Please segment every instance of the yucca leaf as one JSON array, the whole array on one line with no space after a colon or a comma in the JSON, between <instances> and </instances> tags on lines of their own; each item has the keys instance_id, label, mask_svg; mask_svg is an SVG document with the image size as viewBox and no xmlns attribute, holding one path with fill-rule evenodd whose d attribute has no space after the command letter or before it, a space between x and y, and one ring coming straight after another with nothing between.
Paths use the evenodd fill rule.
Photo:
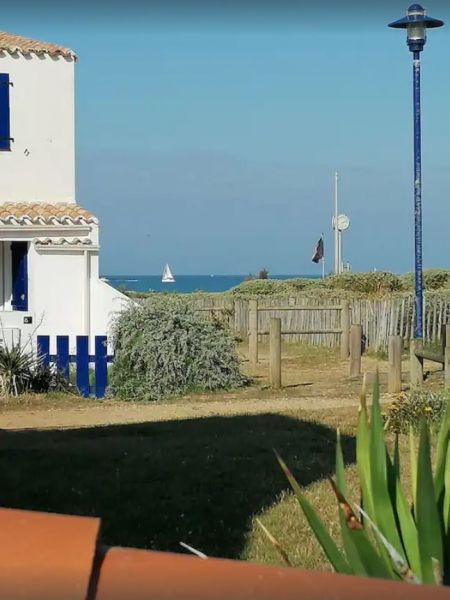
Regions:
<instances>
[{"instance_id":1,"label":"yucca leaf","mask_svg":"<svg viewBox=\"0 0 450 600\"><path fill-rule=\"evenodd\" d=\"M375 381L373 394L371 427L370 438L370 462L371 484L370 491L373 497L374 513L375 517L371 519L377 523L381 531L387 539L404 559L403 549L398 530L393 507L389 493L388 485L387 466L387 452L385 444L382 419L379 401L379 385L377 376Z\"/></svg>"},{"instance_id":2,"label":"yucca leaf","mask_svg":"<svg viewBox=\"0 0 450 600\"><path fill-rule=\"evenodd\" d=\"M443 420L439 430L436 452L436 462L435 481L434 485L435 491L435 496L438 501L442 501L444 490L445 466L446 468L447 450L450 439L450 401L448 401Z\"/></svg>"},{"instance_id":3,"label":"yucca leaf","mask_svg":"<svg viewBox=\"0 0 450 600\"><path fill-rule=\"evenodd\" d=\"M276 538L272 534L257 517L256 519L257 523L267 538L271 543L275 549L280 555L287 566L292 566L291 562L287 553Z\"/></svg>"},{"instance_id":4,"label":"yucca leaf","mask_svg":"<svg viewBox=\"0 0 450 600\"><path fill-rule=\"evenodd\" d=\"M363 525L358 519L342 493L330 477L330 482L338 502L342 538L347 557L356 575L391 579L392 575L391 571L386 566L369 539Z\"/></svg>"},{"instance_id":5,"label":"yucca leaf","mask_svg":"<svg viewBox=\"0 0 450 600\"><path fill-rule=\"evenodd\" d=\"M276 453L277 459L289 482L296 496L302 510L309 524L332 566L337 573L350 574L354 573L352 569L345 558L342 554L329 534L321 520L317 515L311 505L302 492L298 483L280 456Z\"/></svg>"},{"instance_id":6,"label":"yucca leaf","mask_svg":"<svg viewBox=\"0 0 450 600\"><path fill-rule=\"evenodd\" d=\"M417 528L409 505L400 480L400 458L398 434L395 438L394 452L392 464L388 455L387 459L388 475L391 498L399 525L404 549L410 566L412 570L419 579L422 577Z\"/></svg>"},{"instance_id":7,"label":"yucca leaf","mask_svg":"<svg viewBox=\"0 0 450 600\"><path fill-rule=\"evenodd\" d=\"M413 502L413 507L415 504L416 493L417 487L417 456L415 436L414 431L412 426L410 426L409 431L409 441L410 459L411 481L412 494Z\"/></svg>"},{"instance_id":8,"label":"yucca leaf","mask_svg":"<svg viewBox=\"0 0 450 600\"><path fill-rule=\"evenodd\" d=\"M352 565L354 573L361 576L367 576L368 573L362 562L348 527L346 517L343 508L339 505L339 515L341 530L341 535L343 544L348 561ZM342 494L346 494L346 489L343 454L342 449L340 433L338 429L337 433L336 452L336 480L337 486L342 492Z\"/></svg>"},{"instance_id":9,"label":"yucca leaf","mask_svg":"<svg viewBox=\"0 0 450 600\"><path fill-rule=\"evenodd\" d=\"M422 579L424 583L435 584L435 570L432 559L438 560L442 572L443 562L442 533L436 502L430 454L430 444L428 427L423 420L421 428L417 466L417 485L415 507L415 512L419 541L419 547L422 569Z\"/></svg>"},{"instance_id":10,"label":"yucca leaf","mask_svg":"<svg viewBox=\"0 0 450 600\"><path fill-rule=\"evenodd\" d=\"M360 403L357 426L356 449L357 467L364 507L368 514L373 516L374 510L371 492L370 454L370 448L369 444L370 438L370 428L368 418L366 400L366 380L364 376L360 399Z\"/></svg>"},{"instance_id":11,"label":"yucca leaf","mask_svg":"<svg viewBox=\"0 0 450 600\"><path fill-rule=\"evenodd\" d=\"M448 445L447 452L446 460L445 477L445 489L443 507L443 525L445 533L448 536L450 532L450 445Z\"/></svg>"},{"instance_id":12,"label":"yucca leaf","mask_svg":"<svg viewBox=\"0 0 450 600\"><path fill-rule=\"evenodd\" d=\"M370 525L374 533L386 550L392 562L392 565L400 577L405 581L411 583L422 583L411 569L405 560L390 543L382 533L378 527L362 508L358 506L355 506L358 510L366 519Z\"/></svg>"}]
</instances>

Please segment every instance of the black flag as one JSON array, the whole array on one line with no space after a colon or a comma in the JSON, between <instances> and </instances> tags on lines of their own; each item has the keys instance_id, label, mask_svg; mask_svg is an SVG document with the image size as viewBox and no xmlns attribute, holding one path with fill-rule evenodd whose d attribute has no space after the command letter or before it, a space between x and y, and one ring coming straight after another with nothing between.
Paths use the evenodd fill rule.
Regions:
<instances>
[{"instance_id":1,"label":"black flag","mask_svg":"<svg viewBox=\"0 0 450 600\"><path fill-rule=\"evenodd\" d=\"M322 235L316 245L314 253L312 259L313 262L317 264L323 258L324 254L324 244L323 237Z\"/></svg>"}]
</instances>

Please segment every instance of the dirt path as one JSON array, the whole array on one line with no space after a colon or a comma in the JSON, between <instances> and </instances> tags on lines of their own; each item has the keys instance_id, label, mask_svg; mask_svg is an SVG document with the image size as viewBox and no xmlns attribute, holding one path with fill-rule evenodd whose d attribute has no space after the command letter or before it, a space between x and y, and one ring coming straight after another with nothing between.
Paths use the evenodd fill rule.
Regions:
<instances>
[{"instance_id":1,"label":"dirt path","mask_svg":"<svg viewBox=\"0 0 450 600\"><path fill-rule=\"evenodd\" d=\"M0 429L57 428L75 428L110 424L166 421L173 420L219 416L245 415L271 413L282 413L301 410L309 411L330 408L331 403L336 408L358 406L358 397L338 398L333 399L312 397L292 398L281 397L276 399L267 399L225 400L193 403L180 402L168 404L159 404L145 405L126 403L117 404L107 403L97 406L90 405L86 407L76 408L56 408L45 410L28 410L25 415L24 410L9 411L0 416Z\"/></svg>"},{"instance_id":2,"label":"dirt path","mask_svg":"<svg viewBox=\"0 0 450 600\"><path fill-rule=\"evenodd\" d=\"M169 402L144 404L140 403L121 403L113 401L96 402L64 398L60 401L48 398L32 399L22 404L5 404L0 411L0 429L13 429L76 428L111 424L153 422L210 417L215 416L250 415L269 413L283 413L358 406L361 380L348 380L348 363L339 359L333 351L296 346L286 347L283 358L283 390L271 390L267 381L268 366L266 353L262 347L259 366L250 372L255 384L249 388L231 392L193 395ZM381 366L381 381L383 389L385 363L366 356L363 360L363 371L373 376L377 368ZM390 397L384 394L383 401L390 401Z\"/></svg>"}]
</instances>

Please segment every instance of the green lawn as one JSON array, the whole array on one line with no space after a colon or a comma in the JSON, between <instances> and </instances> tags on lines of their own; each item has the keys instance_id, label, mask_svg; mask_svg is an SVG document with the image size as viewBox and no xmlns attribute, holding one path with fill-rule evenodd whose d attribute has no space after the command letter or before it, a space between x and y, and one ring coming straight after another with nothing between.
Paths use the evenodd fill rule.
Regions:
<instances>
[{"instance_id":1,"label":"green lawn","mask_svg":"<svg viewBox=\"0 0 450 600\"><path fill-rule=\"evenodd\" d=\"M270 548L253 529L253 516L267 510L266 521L277 536L287 532L297 563L308 546L306 566L326 566L317 548L312 545L310 532L299 523L299 511L286 496L288 487L275 459L272 448L277 448L303 484L335 513L335 503L322 480L334 470L335 425L339 422L344 430L343 439L347 463L354 461L354 439L351 434L356 417L355 409L324 412L315 421L306 414L281 415L267 414L250 416L214 417L163 422L60 430L1 431L0 484L3 506L100 516L103 523L102 537L105 543L178 551L181 540L210 555L268 561L278 560Z\"/></svg>"}]
</instances>

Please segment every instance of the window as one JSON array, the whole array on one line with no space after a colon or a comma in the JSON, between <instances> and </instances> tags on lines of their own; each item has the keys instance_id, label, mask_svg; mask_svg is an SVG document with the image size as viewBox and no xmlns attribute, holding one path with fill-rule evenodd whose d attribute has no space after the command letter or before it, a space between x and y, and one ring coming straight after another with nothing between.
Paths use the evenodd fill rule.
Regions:
<instances>
[{"instance_id":1,"label":"window","mask_svg":"<svg viewBox=\"0 0 450 600\"><path fill-rule=\"evenodd\" d=\"M0 151L9 151L11 148L10 125L10 85L9 74L0 73Z\"/></svg>"}]
</instances>

